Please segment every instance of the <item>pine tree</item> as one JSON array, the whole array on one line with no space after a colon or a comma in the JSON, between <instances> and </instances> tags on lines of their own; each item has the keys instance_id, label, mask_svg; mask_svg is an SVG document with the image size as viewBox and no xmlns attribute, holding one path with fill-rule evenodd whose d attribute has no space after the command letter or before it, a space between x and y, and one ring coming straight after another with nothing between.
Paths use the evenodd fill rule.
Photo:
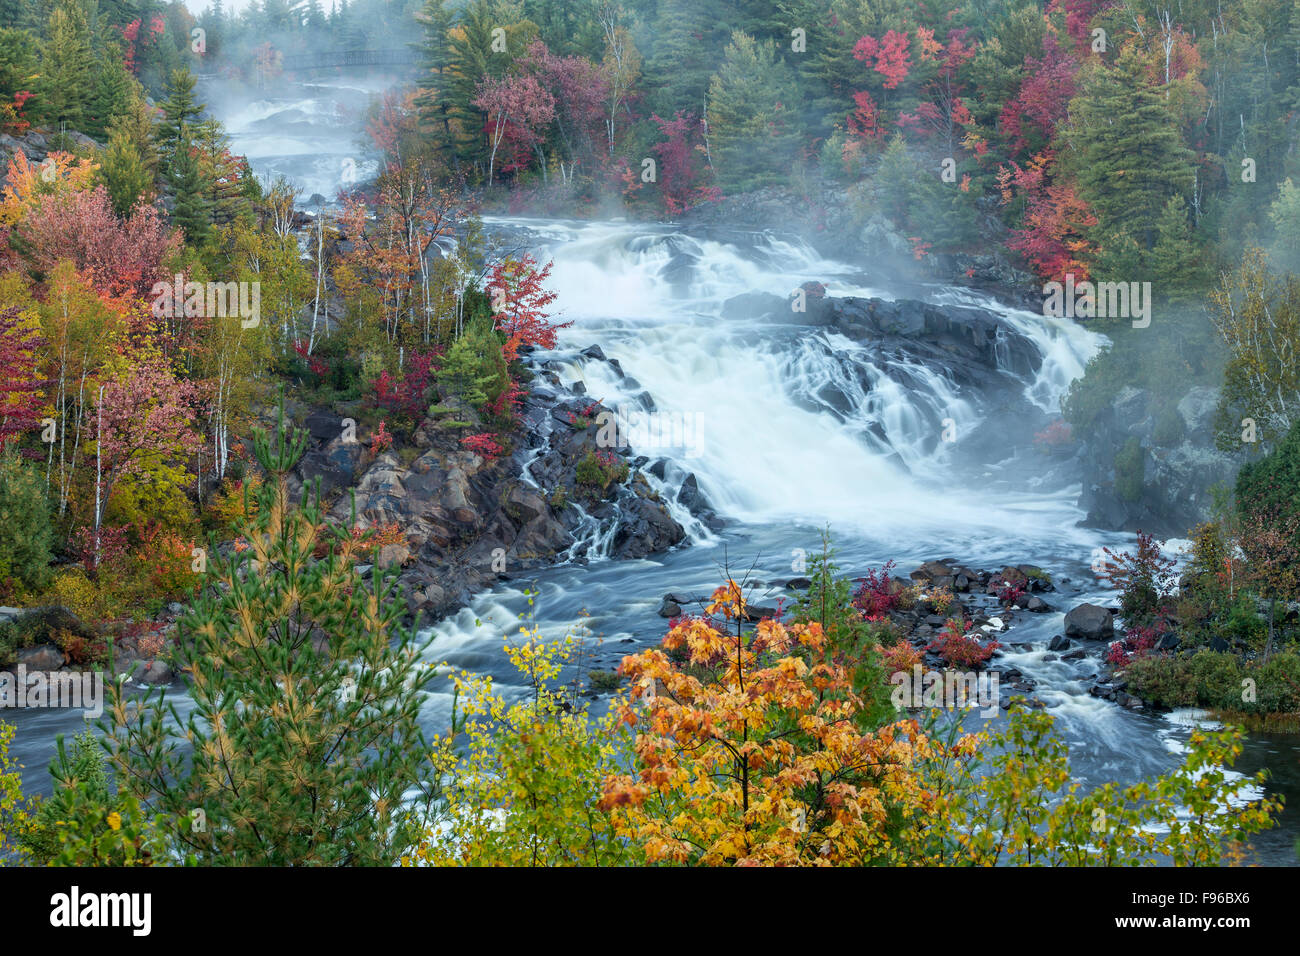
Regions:
<instances>
[{"instance_id":1,"label":"pine tree","mask_svg":"<svg viewBox=\"0 0 1300 956\"><path fill-rule=\"evenodd\" d=\"M451 54L448 34L454 19L454 12L449 8L448 0L426 0L420 18L425 33L419 46L422 73L419 93L415 101L418 110L421 133L448 169L457 165L456 138L453 128L453 76L451 72Z\"/></svg>"},{"instance_id":2,"label":"pine tree","mask_svg":"<svg viewBox=\"0 0 1300 956\"><path fill-rule=\"evenodd\" d=\"M113 119L109 129L110 141L114 131L120 130L130 142L139 156L148 175L150 184L155 182L159 174L160 162L159 152L155 138L155 125L153 109L147 104L142 87L137 83L133 83L132 96L125 111Z\"/></svg>"},{"instance_id":3,"label":"pine tree","mask_svg":"<svg viewBox=\"0 0 1300 956\"><path fill-rule=\"evenodd\" d=\"M171 841L200 865L263 865L392 866L411 848L419 832L408 814L410 792L429 789L429 750L418 721L422 692L434 673L422 660L414 630L399 623L405 608L395 595L396 571L376 569L368 582L357 573L356 563L378 564L368 543L345 530L327 526L317 491L309 486L296 503L290 495L289 475L308 445L304 429L288 434L282 406L274 436L256 429L253 450L267 478L256 491L256 508L238 529L246 547L227 556L212 549L202 587L179 626L180 645L191 676L192 711L183 718L160 692L130 710L120 696L110 705L109 747L121 786L169 821ZM171 719L180 723L191 746L183 753L173 745Z\"/></svg>"},{"instance_id":4,"label":"pine tree","mask_svg":"<svg viewBox=\"0 0 1300 956\"><path fill-rule=\"evenodd\" d=\"M42 49L39 94L39 115L48 122L78 128L82 121L91 93L93 55L91 49L91 32L81 6L74 0L61 0L50 15L46 41Z\"/></svg>"},{"instance_id":5,"label":"pine tree","mask_svg":"<svg viewBox=\"0 0 1300 956\"><path fill-rule=\"evenodd\" d=\"M98 174L107 191L115 213L120 217L126 218L141 199L152 195L153 180L138 149L124 126L116 125L110 129L108 146L101 158Z\"/></svg>"},{"instance_id":6,"label":"pine tree","mask_svg":"<svg viewBox=\"0 0 1300 956\"><path fill-rule=\"evenodd\" d=\"M777 58L772 41L757 42L747 34L737 31L726 51L723 63L710 84L707 116L715 163L721 183L728 188L753 188L781 181L788 172L798 149L797 95L791 69Z\"/></svg>"},{"instance_id":7,"label":"pine tree","mask_svg":"<svg viewBox=\"0 0 1300 956\"><path fill-rule=\"evenodd\" d=\"M188 150L192 142L189 136L196 128L205 108L194 96L195 78L187 69L172 72L166 88L167 96L162 105L163 117L157 126L156 137L160 149L163 169L168 171L177 154Z\"/></svg>"},{"instance_id":8,"label":"pine tree","mask_svg":"<svg viewBox=\"0 0 1300 956\"><path fill-rule=\"evenodd\" d=\"M209 236L212 219L211 203L209 197L210 185L203 176L196 148L186 146L178 151L171 161L168 178L175 200L172 216L173 221L184 233L188 244L196 247L202 245ZM181 141L188 143L190 135L188 127L181 126Z\"/></svg>"},{"instance_id":9,"label":"pine tree","mask_svg":"<svg viewBox=\"0 0 1300 956\"><path fill-rule=\"evenodd\" d=\"M449 350L437 377L438 389L446 407L453 409L463 418L472 419L474 413L501 394L508 384L508 372L499 339L484 320L479 319L471 322ZM461 420L447 424L470 424Z\"/></svg>"},{"instance_id":10,"label":"pine tree","mask_svg":"<svg viewBox=\"0 0 1300 956\"><path fill-rule=\"evenodd\" d=\"M467 160L480 166L486 175L488 147L483 131L487 121L487 115L474 104L480 81L486 77L497 77L504 73L510 62L510 54L493 50L493 30L502 25L489 0L475 0L462 10L459 22L449 33L449 67L451 76L449 87L452 115L459 128L458 152Z\"/></svg>"},{"instance_id":11,"label":"pine tree","mask_svg":"<svg viewBox=\"0 0 1300 956\"><path fill-rule=\"evenodd\" d=\"M16 29L0 28L0 102L12 101L15 93L24 90L31 91L38 71L38 62L36 46L30 34Z\"/></svg>"},{"instance_id":12,"label":"pine tree","mask_svg":"<svg viewBox=\"0 0 1300 956\"><path fill-rule=\"evenodd\" d=\"M667 118L679 111L703 114L711 74L718 61L717 53L725 39L717 36L719 24L696 0L661 0L653 31L654 42L649 60L649 72L660 77L663 83L651 93L652 111Z\"/></svg>"},{"instance_id":13,"label":"pine tree","mask_svg":"<svg viewBox=\"0 0 1300 956\"><path fill-rule=\"evenodd\" d=\"M16 583L36 592L49 582L53 539L48 500L43 479L37 469L22 459L14 448L0 449L0 584Z\"/></svg>"},{"instance_id":14,"label":"pine tree","mask_svg":"<svg viewBox=\"0 0 1300 956\"><path fill-rule=\"evenodd\" d=\"M1154 292L1175 301L1200 301L1209 278L1203 251L1195 240L1190 226L1187 203L1180 195L1169 198L1155 224L1156 240L1148 259L1147 272L1155 278Z\"/></svg>"},{"instance_id":15,"label":"pine tree","mask_svg":"<svg viewBox=\"0 0 1300 956\"><path fill-rule=\"evenodd\" d=\"M111 46L98 63L88 105L84 132L98 139L105 139L112 121L131 107L134 79L127 70L115 46Z\"/></svg>"},{"instance_id":16,"label":"pine tree","mask_svg":"<svg viewBox=\"0 0 1300 956\"><path fill-rule=\"evenodd\" d=\"M200 163L200 173L207 190L207 199L212 221L218 225L228 224L242 212L248 209L243 190L241 159L231 153L229 141L219 121L200 122L196 128L194 140Z\"/></svg>"},{"instance_id":17,"label":"pine tree","mask_svg":"<svg viewBox=\"0 0 1300 956\"><path fill-rule=\"evenodd\" d=\"M1178 126L1160 89L1152 86L1137 48L1129 48L1122 54L1114 68L1097 67L1082 94L1073 101L1071 140L1079 158L1077 176L1085 199L1097 213L1099 234L1115 230L1127 232L1146 250L1155 243L1155 224L1169 198L1189 191L1193 181L1192 154L1183 144Z\"/></svg>"}]
</instances>

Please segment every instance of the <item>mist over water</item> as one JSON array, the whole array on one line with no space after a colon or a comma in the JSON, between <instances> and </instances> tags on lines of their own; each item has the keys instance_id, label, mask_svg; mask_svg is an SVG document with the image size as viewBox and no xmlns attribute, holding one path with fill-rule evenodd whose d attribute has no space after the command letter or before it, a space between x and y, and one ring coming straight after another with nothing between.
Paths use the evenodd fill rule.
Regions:
<instances>
[{"instance_id":1,"label":"mist over water","mask_svg":"<svg viewBox=\"0 0 1300 956\"><path fill-rule=\"evenodd\" d=\"M234 153L245 155L263 184L283 175L301 190L300 203L308 206L315 195L332 204L341 190L351 189L373 178L378 172L378 154L364 136L365 110L371 101L394 83L391 76L360 74L332 77L281 78L261 90L236 88L217 78L200 79L197 90L210 111L224 122Z\"/></svg>"}]
</instances>

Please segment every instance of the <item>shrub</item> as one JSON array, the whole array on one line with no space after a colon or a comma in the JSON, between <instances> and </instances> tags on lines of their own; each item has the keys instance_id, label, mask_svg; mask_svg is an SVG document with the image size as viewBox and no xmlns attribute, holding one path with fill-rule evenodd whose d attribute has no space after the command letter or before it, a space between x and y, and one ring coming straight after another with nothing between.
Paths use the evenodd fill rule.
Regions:
<instances>
[{"instance_id":1,"label":"shrub","mask_svg":"<svg viewBox=\"0 0 1300 956\"><path fill-rule=\"evenodd\" d=\"M960 619L949 619L937 639L927 646L940 656L948 666L963 669L976 669L986 664L1001 646L996 640L982 645L976 640L965 635L965 621Z\"/></svg>"},{"instance_id":2,"label":"shrub","mask_svg":"<svg viewBox=\"0 0 1300 956\"><path fill-rule=\"evenodd\" d=\"M65 606L83 620L95 622L109 620L120 615L121 605L108 589L99 586L90 580L81 569L69 569L60 573L43 596L44 603Z\"/></svg>"},{"instance_id":3,"label":"shrub","mask_svg":"<svg viewBox=\"0 0 1300 956\"><path fill-rule=\"evenodd\" d=\"M252 517L257 501L257 490L261 483L257 476L251 476L246 479L240 480L229 478L224 480L219 491L211 497L205 519L208 526L223 538L232 531L237 524Z\"/></svg>"},{"instance_id":4,"label":"shrub","mask_svg":"<svg viewBox=\"0 0 1300 956\"><path fill-rule=\"evenodd\" d=\"M915 665L922 663L924 656L922 650L907 642L901 642L892 646L883 648L881 652L886 668L892 673L905 672L910 672Z\"/></svg>"},{"instance_id":5,"label":"shrub","mask_svg":"<svg viewBox=\"0 0 1300 956\"><path fill-rule=\"evenodd\" d=\"M1152 433L1152 442L1159 447L1171 447L1179 445L1184 439L1186 432L1186 426L1182 417L1174 407L1167 407L1157 416Z\"/></svg>"},{"instance_id":6,"label":"shrub","mask_svg":"<svg viewBox=\"0 0 1300 956\"><path fill-rule=\"evenodd\" d=\"M592 689L596 691L605 692L617 690L622 685L622 679L617 671L601 671L593 670L588 672L588 678Z\"/></svg>"},{"instance_id":7,"label":"shrub","mask_svg":"<svg viewBox=\"0 0 1300 956\"><path fill-rule=\"evenodd\" d=\"M1144 451L1136 437L1132 435L1120 450L1114 455L1115 491L1121 499L1130 502L1135 502L1140 498L1144 487L1144 476L1145 458Z\"/></svg>"},{"instance_id":8,"label":"shrub","mask_svg":"<svg viewBox=\"0 0 1300 956\"><path fill-rule=\"evenodd\" d=\"M1280 443L1263 459L1245 464L1238 474L1236 485L1237 510L1242 524L1241 547L1246 556L1253 580L1264 597L1294 598L1300 594L1300 423L1296 423Z\"/></svg>"},{"instance_id":9,"label":"shrub","mask_svg":"<svg viewBox=\"0 0 1300 956\"><path fill-rule=\"evenodd\" d=\"M852 602L867 620L875 620L885 617L899 602L898 593L890 573L895 563L891 560L879 569L869 568L864 576L858 579L859 585Z\"/></svg>"},{"instance_id":10,"label":"shrub","mask_svg":"<svg viewBox=\"0 0 1300 956\"><path fill-rule=\"evenodd\" d=\"M627 729L612 710L600 720L574 707L553 685L576 643L572 636L554 643L542 643L535 627L524 631L524 641L505 645L506 653L531 693L512 705L493 692L490 679L464 673L453 676L457 705L450 732L434 740L434 766L445 777L443 806L414 851L403 859L403 864L549 866L638 864L643 858L640 846L623 840L608 817L597 808L601 781L618 770L630 744Z\"/></svg>"},{"instance_id":11,"label":"shrub","mask_svg":"<svg viewBox=\"0 0 1300 956\"><path fill-rule=\"evenodd\" d=\"M947 588L940 588L930 592L926 598L936 614L945 616L952 607L955 600L955 595Z\"/></svg>"},{"instance_id":12,"label":"shrub","mask_svg":"<svg viewBox=\"0 0 1300 956\"><path fill-rule=\"evenodd\" d=\"M1137 548L1135 553L1117 553L1107 548L1103 549L1107 559L1100 573L1110 584L1121 592L1121 613L1129 625L1149 624L1175 589L1174 560L1163 557L1160 544L1149 534L1139 531L1137 535Z\"/></svg>"},{"instance_id":13,"label":"shrub","mask_svg":"<svg viewBox=\"0 0 1300 956\"><path fill-rule=\"evenodd\" d=\"M17 854L20 863L26 853L14 841L14 837L25 829L28 819L28 802L22 793L20 766L10 758L8 749L15 732L15 726L0 720L0 860L4 860L9 854Z\"/></svg>"},{"instance_id":14,"label":"shrub","mask_svg":"<svg viewBox=\"0 0 1300 956\"><path fill-rule=\"evenodd\" d=\"M1133 660L1124 671L1130 691L1158 706L1170 708L1196 706L1234 714L1300 714L1300 656L1290 651L1273 655L1268 662L1246 661L1233 653L1202 650L1190 655L1156 655ZM1254 680L1253 695L1249 684L1246 680Z\"/></svg>"},{"instance_id":15,"label":"shrub","mask_svg":"<svg viewBox=\"0 0 1300 956\"><path fill-rule=\"evenodd\" d=\"M604 451L589 451L577 465L575 471L575 479L577 483L595 490L604 491L612 485L624 482L629 474L629 466L612 452Z\"/></svg>"}]
</instances>

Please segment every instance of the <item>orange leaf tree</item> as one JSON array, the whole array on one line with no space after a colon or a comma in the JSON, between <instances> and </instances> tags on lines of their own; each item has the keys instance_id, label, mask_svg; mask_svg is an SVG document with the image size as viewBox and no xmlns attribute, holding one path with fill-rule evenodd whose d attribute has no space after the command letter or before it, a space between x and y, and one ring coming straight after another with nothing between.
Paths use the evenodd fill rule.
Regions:
<instances>
[{"instance_id":1,"label":"orange leaf tree","mask_svg":"<svg viewBox=\"0 0 1300 956\"><path fill-rule=\"evenodd\" d=\"M702 864L805 865L860 864L892 860L891 835L933 811L938 797L916 770L917 762L940 757L945 745L928 737L915 720L902 720L865 733L858 718L866 705L854 689L850 673L830 654L821 624L762 621L747 635L743 626L747 615L742 588L731 580L715 592L706 614L721 615L721 627L711 618L681 618L658 649L625 658L622 669L649 704L641 709L626 697L620 704L623 719L639 730L635 744L637 775L613 776L605 782L602 802L622 835L642 845L649 861ZM975 738L966 734L950 745L956 755L974 754ZM687 654L690 664L679 669L668 654Z\"/></svg>"}]
</instances>

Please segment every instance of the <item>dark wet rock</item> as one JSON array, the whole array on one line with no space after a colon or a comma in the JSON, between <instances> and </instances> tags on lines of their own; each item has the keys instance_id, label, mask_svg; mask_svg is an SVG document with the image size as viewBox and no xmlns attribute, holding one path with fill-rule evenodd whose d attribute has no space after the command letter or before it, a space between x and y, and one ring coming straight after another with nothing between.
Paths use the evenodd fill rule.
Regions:
<instances>
[{"instance_id":1,"label":"dark wet rock","mask_svg":"<svg viewBox=\"0 0 1300 956\"><path fill-rule=\"evenodd\" d=\"M1067 638L1061 635L1055 635L1048 644L1048 649L1052 651L1062 651L1069 650L1073 643Z\"/></svg>"},{"instance_id":2,"label":"dark wet rock","mask_svg":"<svg viewBox=\"0 0 1300 956\"><path fill-rule=\"evenodd\" d=\"M1065 636L1087 640L1099 641L1112 639L1114 632L1113 624L1114 616L1109 609L1097 605L1085 603L1068 612L1065 619Z\"/></svg>"},{"instance_id":3,"label":"dark wet rock","mask_svg":"<svg viewBox=\"0 0 1300 956\"><path fill-rule=\"evenodd\" d=\"M666 595L663 600L657 612L661 617L670 618L674 618L680 616L683 612L682 608L679 603L675 600L673 595Z\"/></svg>"}]
</instances>

